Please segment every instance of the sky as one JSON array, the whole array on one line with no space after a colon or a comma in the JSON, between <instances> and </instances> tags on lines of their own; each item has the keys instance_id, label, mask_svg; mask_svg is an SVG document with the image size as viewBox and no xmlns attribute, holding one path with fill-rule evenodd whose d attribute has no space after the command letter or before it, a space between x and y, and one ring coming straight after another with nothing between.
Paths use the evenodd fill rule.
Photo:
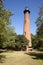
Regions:
<instances>
[{"instance_id":1,"label":"sky","mask_svg":"<svg viewBox=\"0 0 43 65\"><path fill-rule=\"evenodd\" d=\"M36 20L39 15L38 16L39 11L39 7L43 4L43 0L5 0L4 4L5 8L9 10L14 14L11 18L11 22L12 24L11 25L15 27L15 32L18 34L23 34L24 21L24 15L23 10L24 12L25 7L28 7L30 11L30 30L32 34L36 34L36 23L35 25Z\"/></svg>"}]
</instances>

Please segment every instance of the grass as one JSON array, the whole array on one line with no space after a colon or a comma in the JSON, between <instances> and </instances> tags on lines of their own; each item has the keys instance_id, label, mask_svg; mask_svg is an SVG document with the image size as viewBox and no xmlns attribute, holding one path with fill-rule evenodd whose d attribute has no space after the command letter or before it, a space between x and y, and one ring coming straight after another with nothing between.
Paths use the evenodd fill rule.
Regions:
<instances>
[{"instance_id":1,"label":"grass","mask_svg":"<svg viewBox=\"0 0 43 65\"><path fill-rule=\"evenodd\" d=\"M27 53L23 51L11 51L7 52L4 52L0 54L0 62L1 60L0 65L43 65L43 53L39 52L40 53L36 52L32 52L34 51L30 52Z\"/></svg>"}]
</instances>

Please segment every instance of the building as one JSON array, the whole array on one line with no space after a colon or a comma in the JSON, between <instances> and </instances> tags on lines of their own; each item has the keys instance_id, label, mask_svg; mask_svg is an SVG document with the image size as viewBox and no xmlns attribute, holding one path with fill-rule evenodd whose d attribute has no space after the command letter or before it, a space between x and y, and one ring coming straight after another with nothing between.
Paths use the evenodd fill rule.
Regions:
<instances>
[{"instance_id":1,"label":"building","mask_svg":"<svg viewBox=\"0 0 43 65\"><path fill-rule=\"evenodd\" d=\"M25 8L24 13L24 34L23 32L24 35L29 41L27 48L27 50L32 49L32 45L31 38L30 27L30 12L28 8Z\"/></svg>"}]
</instances>

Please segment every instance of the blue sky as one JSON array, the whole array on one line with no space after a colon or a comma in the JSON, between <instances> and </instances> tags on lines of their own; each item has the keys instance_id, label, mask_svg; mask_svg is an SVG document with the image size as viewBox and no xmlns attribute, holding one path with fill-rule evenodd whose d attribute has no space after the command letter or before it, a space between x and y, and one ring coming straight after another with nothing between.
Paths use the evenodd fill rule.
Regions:
<instances>
[{"instance_id":1,"label":"blue sky","mask_svg":"<svg viewBox=\"0 0 43 65\"><path fill-rule=\"evenodd\" d=\"M35 23L37 16L38 18L39 8L43 3L43 0L5 0L5 3L4 4L7 9L11 10L13 14L16 14L12 16L11 19L12 26L16 27L15 28L16 33L19 34L23 34L23 30L24 20L24 16L23 12L26 6L28 7L31 13L30 14L30 23L31 33L34 34L36 33L36 24Z\"/></svg>"}]
</instances>

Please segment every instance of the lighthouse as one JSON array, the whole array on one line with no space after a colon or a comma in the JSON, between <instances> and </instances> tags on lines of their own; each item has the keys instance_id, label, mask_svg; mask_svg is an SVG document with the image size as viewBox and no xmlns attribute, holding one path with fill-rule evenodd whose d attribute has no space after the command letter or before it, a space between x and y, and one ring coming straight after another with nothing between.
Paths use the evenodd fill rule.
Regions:
<instances>
[{"instance_id":1,"label":"lighthouse","mask_svg":"<svg viewBox=\"0 0 43 65\"><path fill-rule=\"evenodd\" d=\"M29 40L29 42L27 46L27 50L30 50L32 47L31 37L30 28L30 12L28 8L25 8L24 13L24 28L23 32L24 36L28 39L26 40Z\"/></svg>"}]
</instances>

